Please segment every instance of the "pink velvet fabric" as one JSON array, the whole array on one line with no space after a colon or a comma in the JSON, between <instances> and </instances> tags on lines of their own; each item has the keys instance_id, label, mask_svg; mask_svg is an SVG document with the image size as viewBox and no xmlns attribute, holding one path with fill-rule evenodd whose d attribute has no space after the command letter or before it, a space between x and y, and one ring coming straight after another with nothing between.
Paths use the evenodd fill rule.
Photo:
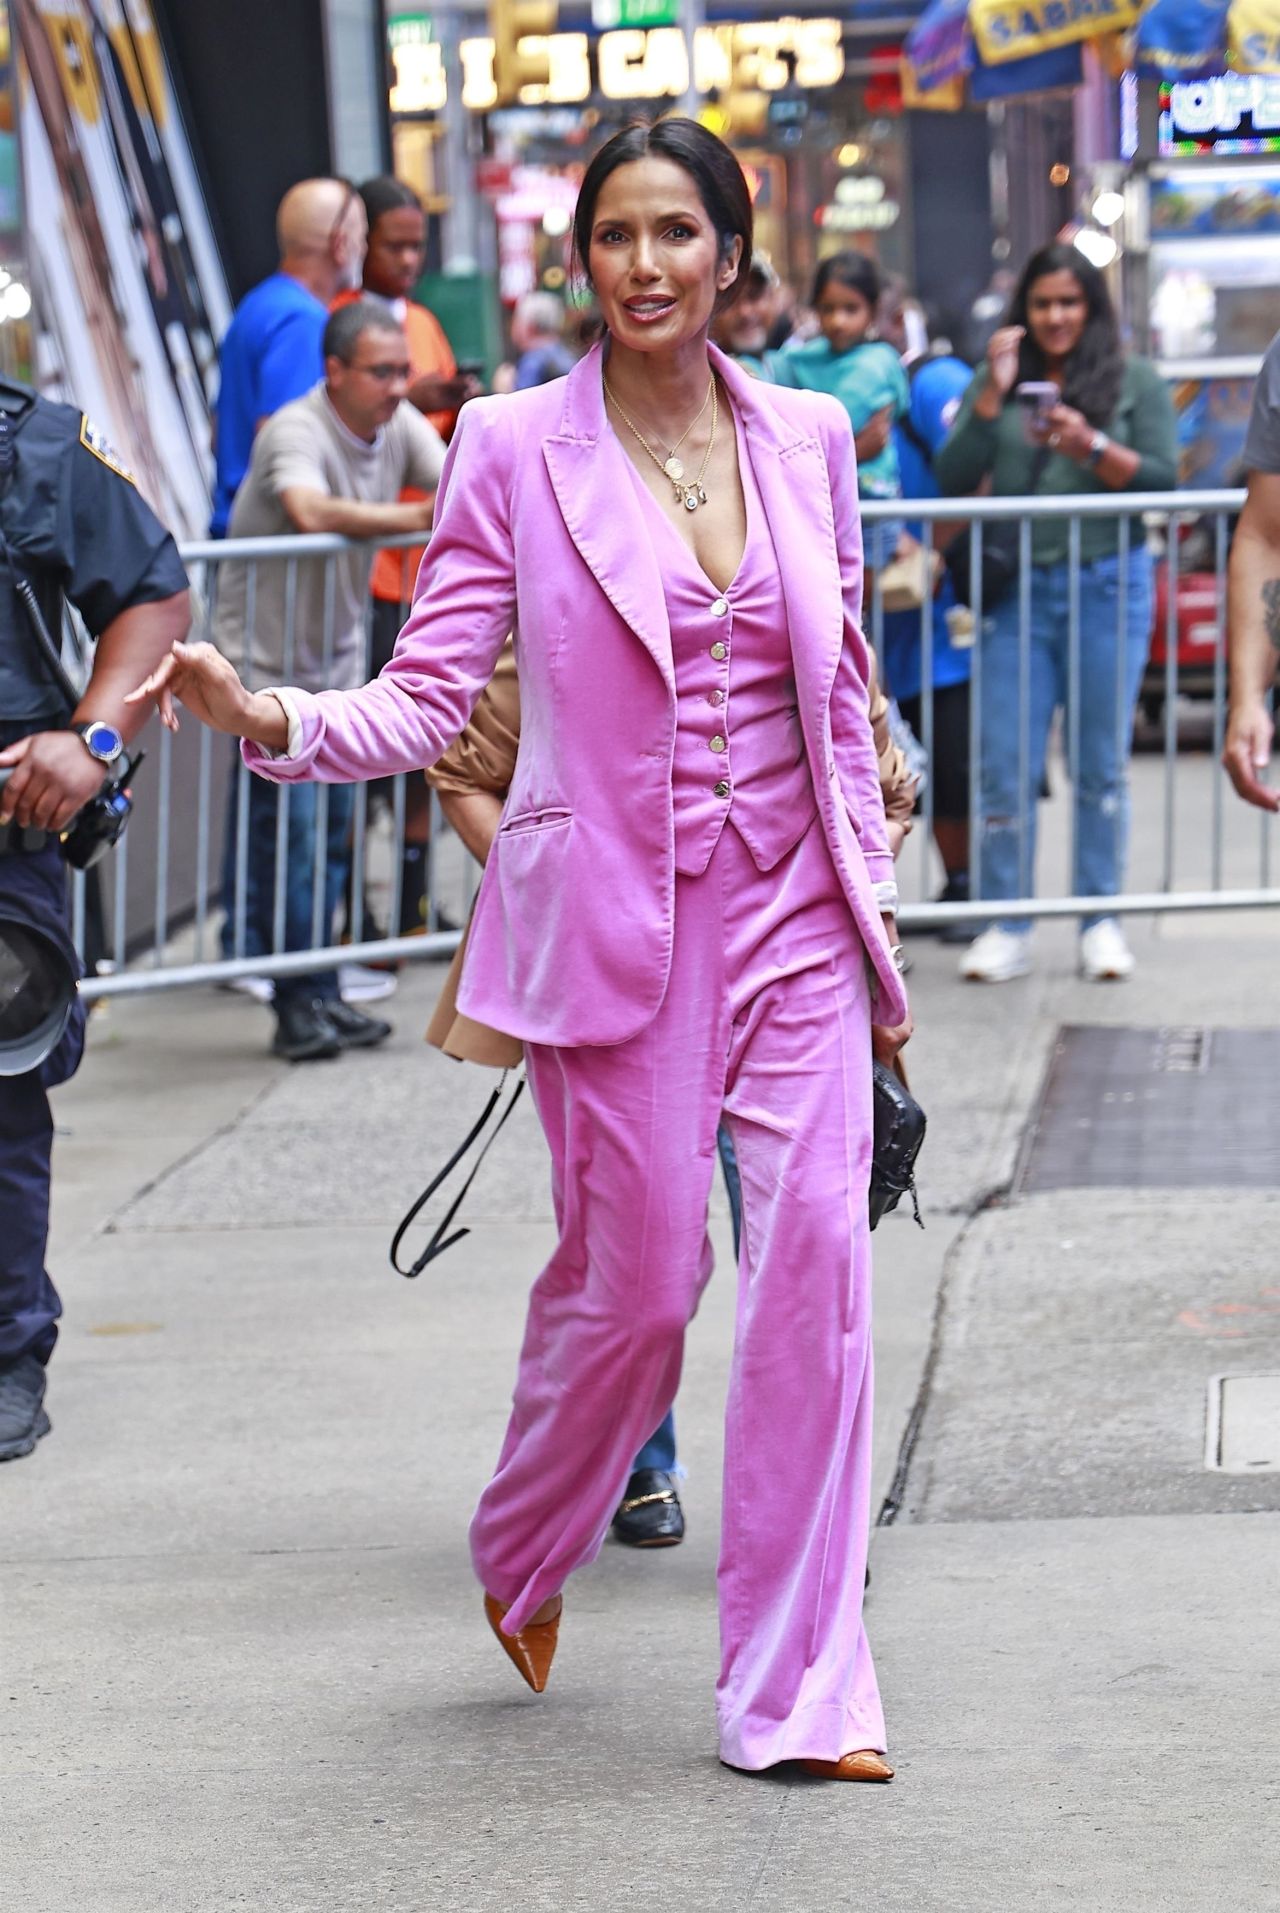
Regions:
<instances>
[{"instance_id":1,"label":"pink velvet fabric","mask_svg":"<svg viewBox=\"0 0 1280 1913\"><path fill-rule=\"evenodd\" d=\"M529 1077L551 1149L559 1244L533 1290L507 1438L472 1525L472 1556L481 1584L508 1606L512 1632L600 1548L636 1450L673 1403L686 1328L710 1271L704 1229L722 1107L742 1173L744 1224L736 1331L727 1407L723 1519L718 1581L722 1648L717 1701L722 1758L743 1769L885 1745L882 1711L861 1615L869 1519L872 1370L867 1190L870 1155L869 991L866 961L820 829L815 827L765 876L734 829L724 830L702 876L676 878L670 986L654 1019L626 1044L596 1049L528 1048ZM573 1598L570 1589L561 1653L572 1656Z\"/></svg>"},{"instance_id":2,"label":"pink velvet fabric","mask_svg":"<svg viewBox=\"0 0 1280 1913\"><path fill-rule=\"evenodd\" d=\"M274 781L349 781L419 769L435 761L463 728L515 623L522 704L521 745L508 805L478 893L458 1007L466 1014L523 1040L558 1046L620 1042L644 1028L666 996L675 876L672 782L676 729L674 669L661 570L631 508L629 464L605 417L598 347L563 382L465 405L445 464L434 532L396 653L378 680L353 692L294 693L304 741L297 757L274 759L246 745L251 768ZM854 453L847 414L836 400L756 382L712 347L712 359L739 417L777 556L808 772L825 837L849 910L876 970L877 1021L901 1022L906 1000L891 958L872 885L893 875L868 708L868 652L860 627L862 568Z\"/></svg>"},{"instance_id":3,"label":"pink velvet fabric","mask_svg":"<svg viewBox=\"0 0 1280 1913\"><path fill-rule=\"evenodd\" d=\"M730 815L759 869L767 872L798 841L816 814L816 800L805 754L780 568L757 485L748 435L738 425L739 461L747 519L746 545L737 572L723 592L716 590L632 463L632 482L663 579L670 630L677 703L677 731L672 770L676 870L694 876L703 870Z\"/></svg>"}]
</instances>

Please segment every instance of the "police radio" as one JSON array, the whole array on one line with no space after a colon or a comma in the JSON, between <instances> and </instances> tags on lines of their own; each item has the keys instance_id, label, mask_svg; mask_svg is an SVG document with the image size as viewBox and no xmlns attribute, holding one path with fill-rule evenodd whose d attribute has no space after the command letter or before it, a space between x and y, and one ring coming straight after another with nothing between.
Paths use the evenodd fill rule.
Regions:
<instances>
[{"instance_id":1,"label":"police radio","mask_svg":"<svg viewBox=\"0 0 1280 1913\"><path fill-rule=\"evenodd\" d=\"M146 754L141 751L131 759L125 758L59 835L60 850L65 861L78 870L90 869L119 841L127 825L133 806L129 783ZM59 649L49 631L33 586L15 561L2 525L0 525L0 551L8 567L14 591L24 610L28 627L45 664L67 702L70 714L79 702L78 690L66 670ZM0 501L8 492L16 467L16 444L10 415L0 408ZM0 768L0 789L8 781L9 771Z\"/></svg>"}]
</instances>

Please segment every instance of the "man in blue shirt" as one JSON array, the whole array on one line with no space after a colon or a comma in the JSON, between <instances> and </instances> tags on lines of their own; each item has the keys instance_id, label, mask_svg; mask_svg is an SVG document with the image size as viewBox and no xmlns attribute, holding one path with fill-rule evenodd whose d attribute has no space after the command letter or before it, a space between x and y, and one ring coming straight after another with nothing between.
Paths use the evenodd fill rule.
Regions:
<instances>
[{"instance_id":1,"label":"man in blue shirt","mask_svg":"<svg viewBox=\"0 0 1280 1913\"><path fill-rule=\"evenodd\" d=\"M953 628L966 622L947 615L957 610L957 598L947 571L933 599L930 676L932 685L930 778L934 839L947 877L940 901L969 901L969 690L972 638L970 621L967 642L955 643ZM891 289L879 312L880 333L902 353L910 382L910 407L895 427L903 498L934 498L941 495L931 467L934 454L947 437L973 369L950 352L925 353L923 322L915 307ZM922 612L902 611L883 615L884 666L887 686L912 729L923 740L924 729ZM955 924L941 933L944 941L969 941L973 926ZM928 544L931 528L918 521L906 525L912 536ZM909 338L913 316L920 336Z\"/></svg>"},{"instance_id":2,"label":"man in blue shirt","mask_svg":"<svg viewBox=\"0 0 1280 1913\"><path fill-rule=\"evenodd\" d=\"M320 178L301 181L286 193L277 211L279 269L244 296L221 344L221 381L215 432L216 472L211 534L225 537L233 500L248 468L258 427L283 405L311 390L323 375L322 339L332 300L342 290L360 287L367 232L365 205L355 188L338 179Z\"/></svg>"}]
</instances>

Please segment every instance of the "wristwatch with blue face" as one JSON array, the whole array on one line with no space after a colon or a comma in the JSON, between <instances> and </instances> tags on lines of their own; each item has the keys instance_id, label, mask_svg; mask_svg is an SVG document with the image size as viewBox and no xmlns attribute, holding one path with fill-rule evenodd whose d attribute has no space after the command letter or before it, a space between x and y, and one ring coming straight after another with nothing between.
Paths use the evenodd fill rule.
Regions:
<instances>
[{"instance_id":1,"label":"wristwatch with blue face","mask_svg":"<svg viewBox=\"0 0 1280 1913\"><path fill-rule=\"evenodd\" d=\"M106 769L112 767L124 751L124 741L119 731L105 721L74 722L71 728L81 739L89 753Z\"/></svg>"}]
</instances>

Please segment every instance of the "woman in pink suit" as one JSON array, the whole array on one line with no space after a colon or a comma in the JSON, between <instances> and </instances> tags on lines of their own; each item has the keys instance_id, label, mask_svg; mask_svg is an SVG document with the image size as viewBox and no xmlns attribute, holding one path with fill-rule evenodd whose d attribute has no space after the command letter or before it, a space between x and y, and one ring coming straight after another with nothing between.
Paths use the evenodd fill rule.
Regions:
<instances>
[{"instance_id":1,"label":"woman in pink suit","mask_svg":"<svg viewBox=\"0 0 1280 1913\"><path fill-rule=\"evenodd\" d=\"M519 1037L551 1153L559 1244L534 1286L507 1437L471 1529L489 1622L530 1685L543 1687L557 1639L564 1582L600 1549L636 1449L673 1403L686 1328L706 1279L705 1217L722 1111L741 1163L745 1222L726 1434L718 1701L721 1759L749 1771L795 1760L832 1779L889 1780L883 1717L860 1613L868 1534L871 1419L870 1276L867 1217L871 1050L889 1057L910 1032L892 917L896 900L868 708L856 475L849 421L835 400L756 383L707 343L712 314L735 296L751 252L751 201L731 152L695 122L675 118L615 134L587 168L575 220L576 247L607 322L606 339L565 380L464 407L440 487L435 529L395 657L376 681L353 693L248 692L208 646L181 647L146 687L172 725L175 695L204 721L243 738L250 767L275 781L368 779L430 765L462 730L514 625L523 705L516 775L477 901L458 1005L466 1015Z\"/></svg>"}]
</instances>

